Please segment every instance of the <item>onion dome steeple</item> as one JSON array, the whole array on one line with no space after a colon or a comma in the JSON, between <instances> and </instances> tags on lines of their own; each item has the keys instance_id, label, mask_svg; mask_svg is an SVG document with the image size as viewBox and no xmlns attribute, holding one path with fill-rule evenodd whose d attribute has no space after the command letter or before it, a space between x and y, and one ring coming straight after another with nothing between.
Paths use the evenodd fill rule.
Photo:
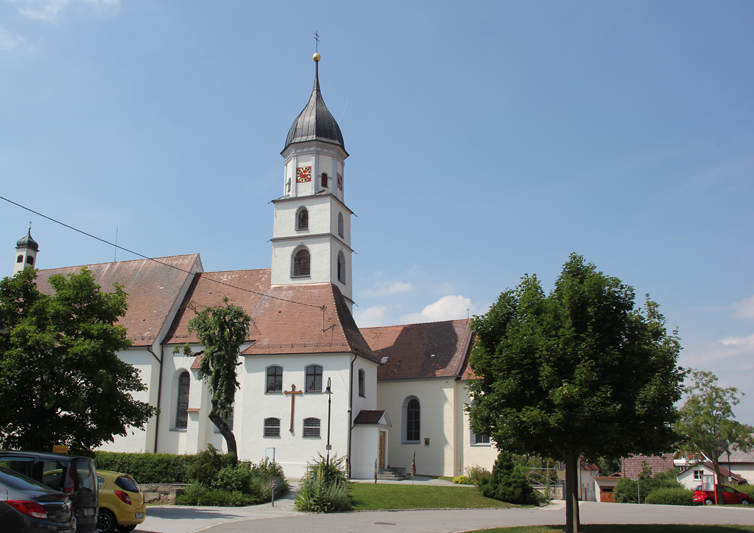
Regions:
<instances>
[{"instance_id":1,"label":"onion dome steeple","mask_svg":"<svg viewBox=\"0 0 754 533\"><path fill-rule=\"evenodd\" d=\"M313 89L307 105L292 124L288 134L283 152L293 143L317 140L338 145L345 151L343 136L336 121L324 103L321 93L318 77L318 64L321 57L317 52L313 57L315 64L315 77Z\"/></svg>"},{"instance_id":2,"label":"onion dome steeple","mask_svg":"<svg viewBox=\"0 0 754 533\"><path fill-rule=\"evenodd\" d=\"M22 248L27 247L35 251L39 251L39 244L34 240L30 234L30 226L27 235L17 241L16 248Z\"/></svg>"},{"instance_id":3,"label":"onion dome steeple","mask_svg":"<svg viewBox=\"0 0 754 533\"><path fill-rule=\"evenodd\" d=\"M39 249L39 245L31 236L30 231L31 227L30 226L27 235L17 241L13 274L13 276L27 267L34 267Z\"/></svg>"}]
</instances>

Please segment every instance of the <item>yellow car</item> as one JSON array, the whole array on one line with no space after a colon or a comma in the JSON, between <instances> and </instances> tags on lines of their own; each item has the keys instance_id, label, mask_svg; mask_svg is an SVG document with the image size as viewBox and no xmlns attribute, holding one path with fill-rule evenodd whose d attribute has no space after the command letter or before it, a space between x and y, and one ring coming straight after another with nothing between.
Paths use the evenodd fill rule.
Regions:
<instances>
[{"instance_id":1,"label":"yellow car","mask_svg":"<svg viewBox=\"0 0 754 533\"><path fill-rule=\"evenodd\" d=\"M130 532L145 520L146 510L145 500L135 480L127 475L111 471L97 470L97 475L99 490L99 516L97 524L97 528L100 533L113 533L116 529L122 533Z\"/></svg>"}]
</instances>

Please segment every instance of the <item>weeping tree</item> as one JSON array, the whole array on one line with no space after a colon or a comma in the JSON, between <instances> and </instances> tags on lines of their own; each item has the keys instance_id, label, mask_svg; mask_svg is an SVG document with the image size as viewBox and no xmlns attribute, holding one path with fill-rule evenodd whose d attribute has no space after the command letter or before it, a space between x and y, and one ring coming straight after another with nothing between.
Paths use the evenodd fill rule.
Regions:
<instances>
[{"instance_id":1,"label":"weeping tree","mask_svg":"<svg viewBox=\"0 0 754 533\"><path fill-rule=\"evenodd\" d=\"M504 291L487 314L475 319L472 326L476 339L470 361L473 377L469 381L471 426L474 433L490 435L501 450L561 459L566 465L566 533L579 531L578 486L579 459L582 454L590 461L639 453L652 454L671 450L676 438L672 427L678 416L674 405L681 397L684 372L677 364L680 346L677 334L668 332L657 304L648 299L644 308L636 308L634 290L617 279L599 272L581 256L571 254L550 294L545 294L536 276L525 276L517 288Z\"/></svg>"},{"instance_id":2,"label":"weeping tree","mask_svg":"<svg viewBox=\"0 0 754 533\"><path fill-rule=\"evenodd\" d=\"M216 426L226 441L228 452L237 456L237 446L234 434L228 422L232 412L236 391L240 386L237 377L237 367L241 365L239 358L239 351L249 332L251 317L239 306L229 304L227 298L223 298L223 306L207 307L198 312L196 316L189 321L188 332L196 334L200 344L204 346L198 376L210 386L212 396L210 413L208 417ZM182 350L185 355L193 355L190 347L187 343ZM179 352L180 348L175 348L174 353Z\"/></svg>"}]
</instances>

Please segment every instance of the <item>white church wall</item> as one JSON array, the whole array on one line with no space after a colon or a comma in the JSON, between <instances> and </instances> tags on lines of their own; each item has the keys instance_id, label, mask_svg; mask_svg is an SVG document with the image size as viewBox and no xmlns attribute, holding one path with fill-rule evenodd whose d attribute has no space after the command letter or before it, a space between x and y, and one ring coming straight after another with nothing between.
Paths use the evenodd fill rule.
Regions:
<instances>
[{"instance_id":1,"label":"white church wall","mask_svg":"<svg viewBox=\"0 0 754 533\"><path fill-rule=\"evenodd\" d=\"M158 369L156 362L146 347L135 347L118 353L119 358L123 361L132 365L138 370L141 381L148 386L150 390L130 393L136 401L146 402L156 405L156 392L152 394L150 383L157 383ZM104 451L115 452L129 452L133 453L151 451L153 446L154 434L153 426L148 423L144 429L129 428L126 436L114 436L114 442L103 444L99 449Z\"/></svg>"},{"instance_id":2,"label":"white church wall","mask_svg":"<svg viewBox=\"0 0 754 533\"><path fill-rule=\"evenodd\" d=\"M378 382L378 409L386 410L394 428L388 433L390 454L388 458L389 466L410 469L414 453L416 454L417 474L440 476L449 476L454 474L454 454L453 450L455 407L454 378L433 378L435 379L382 381ZM420 403L420 443L404 443L405 431L404 404L409 397L416 397Z\"/></svg>"},{"instance_id":3,"label":"white church wall","mask_svg":"<svg viewBox=\"0 0 754 533\"><path fill-rule=\"evenodd\" d=\"M471 400L466 385L466 381L459 380L457 383L458 405L458 411L462 419L459 429L462 445L459 449L461 450L461 458L460 462L461 466L456 474L457 475L465 474L467 468L474 466L482 466L490 472L497 457L498 451L492 440L489 444L476 444L472 443L472 432L470 428L470 419L469 415L463 408L465 404L470 404Z\"/></svg>"},{"instance_id":4,"label":"white church wall","mask_svg":"<svg viewBox=\"0 0 754 533\"><path fill-rule=\"evenodd\" d=\"M352 388L353 386L353 398L352 409L354 420L361 410L373 410L377 409L377 364L358 357L354 363ZM365 376L365 396L361 397L359 394L358 380L359 370L364 370Z\"/></svg>"},{"instance_id":5,"label":"white church wall","mask_svg":"<svg viewBox=\"0 0 754 533\"><path fill-rule=\"evenodd\" d=\"M250 356L244 359L242 381L244 409L239 411L240 421L239 458L259 461L265 457L267 449L274 448L275 459L284 469L287 477L295 479L305 475L307 463L317 458L319 454L326 455L328 412L328 395L323 394L329 377L332 383L331 408L331 456L345 457L348 451L350 354L309 354L301 355ZM290 431L291 413L291 396L281 392L265 393L266 369L271 363L283 367L283 391L292 391L291 386L295 384L297 392L304 389L306 367L313 364L323 366L322 392L305 392L294 399L293 431ZM320 419L320 437L303 437L303 420L310 417ZM280 419L280 437L264 437L265 418Z\"/></svg>"},{"instance_id":6,"label":"white church wall","mask_svg":"<svg viewBox=\"0 0 754 533\"><path fill-rule=\"evenodd\" d=\"M189 429L198 423L198 416L189 416L188 429L176 428L176 418L178 398L178 378L183 371L187 371L191 377L189 389L189 409L201 407L201 384L195 371L190 370L195 357L189 357L178 354L172 354L172 346L165 346L163 359L161 408L157 453L173 453L178 454L187 453L188 447L188 437ZM192 429L192 433L196 439L196 429ZM194 347L195 351L199 348Z\"/></svg>"},{"instance_id":7,"label":"white church wall","mask_svg":"<svg viewBox=\"0 0 754 533\"><path fill-rule=\"evenodd\" d=\"M292 277L292 260L294 252L302 244L302 240L293 240L277 243L273 248L271 285L322 283L331 282L330 239L329 235L305 240L305 244L310 254L310 276L304 277Z\"/></svg>"},{"instance_id":8,"label":"white church wall","mask_svg":"<svg viewBox=\"0 0 754 533\"><path fill-rule=\"evenodd\" d=\"M381 427L374 425L358 425L354 427L352 434L352 452L353 460L351 464L351 477L355 479L369 479L374 477L374 472L375 462L379 456L379 434ZM354 454L354 449L358 452ZM386 431L383 427L382 431Z\"/></svg>"}]
</instances>

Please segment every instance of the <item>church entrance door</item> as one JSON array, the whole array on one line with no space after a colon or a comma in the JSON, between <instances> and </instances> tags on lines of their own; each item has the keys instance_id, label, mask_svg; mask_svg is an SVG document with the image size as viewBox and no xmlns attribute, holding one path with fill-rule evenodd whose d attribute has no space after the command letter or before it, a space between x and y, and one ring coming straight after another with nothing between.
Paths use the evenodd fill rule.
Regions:
<instances>
[{"instance_id":1,"label":"church entrance door","mask_svg":"<svg viewBox=\"0 0 754 533\"><path fill-rule=\"evenodd\" d=\"M385 466L386 439L386 432L380 430L379 439L379 468L384 470Z\"/></svg>"}]
</instances>

